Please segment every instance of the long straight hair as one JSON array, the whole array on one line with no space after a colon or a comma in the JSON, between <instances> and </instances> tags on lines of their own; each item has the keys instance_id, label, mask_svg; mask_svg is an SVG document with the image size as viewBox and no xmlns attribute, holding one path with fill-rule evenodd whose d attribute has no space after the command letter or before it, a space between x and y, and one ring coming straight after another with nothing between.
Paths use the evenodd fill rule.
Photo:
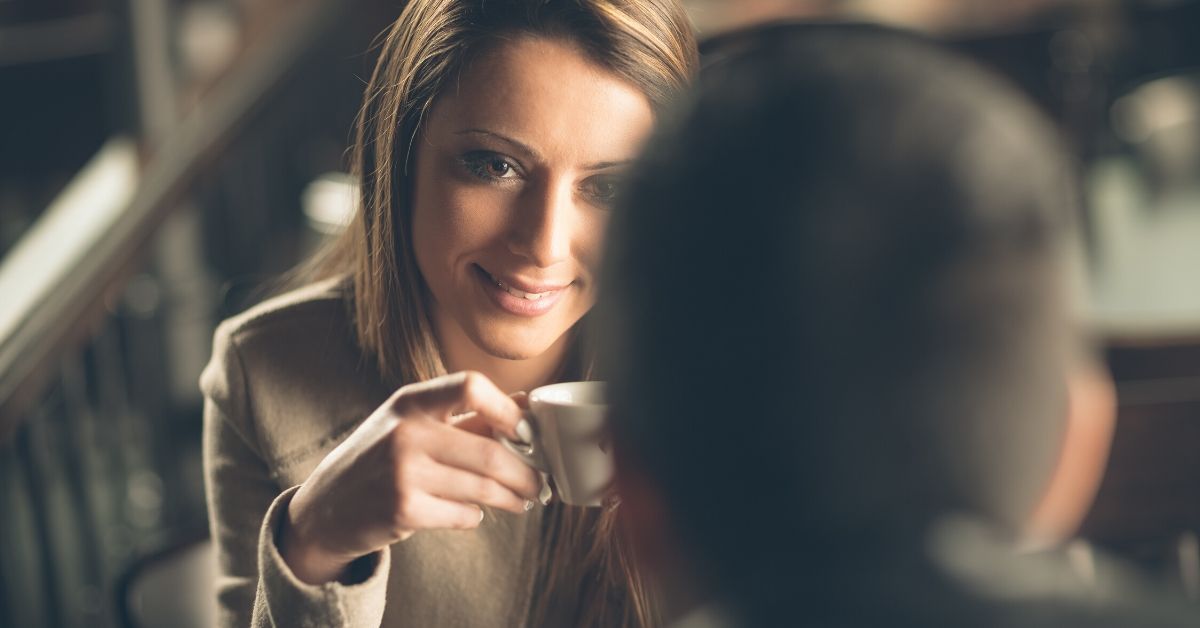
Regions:
<instances>
[{"instance_id":1,"label":"long straight hair","mask_svg":"<svg viewBox=\"0 0 1200 628\"><path fill-rule=\"evenodd\" d=\"M343 275L349 278L348 299L357 340L364 355L375 364L387 384L395 386L429 379L446 373L431 321L429 291L418 269L411 247L411 200L414 144L429 109L475 54L508 36L523 34L562 40L576 46L589 60L640 89L658 113L688 85L699 63L692 25L678 0L410 0L382 41L379 57L358 116L351 166L360 188L359 208L345 232L295 276L306 281ZM538 593L564 578L579 579L576 625L643 626L659 623L651 595L635 569L617 527L615 504L598 511L554 504L546 511L544 543L540 547L531 621L542 624L553 601ZM590 374L591 352L581 345L584 334L572 329L574 344L560 377L586 379Z\"/></svg>"}]
</instances>

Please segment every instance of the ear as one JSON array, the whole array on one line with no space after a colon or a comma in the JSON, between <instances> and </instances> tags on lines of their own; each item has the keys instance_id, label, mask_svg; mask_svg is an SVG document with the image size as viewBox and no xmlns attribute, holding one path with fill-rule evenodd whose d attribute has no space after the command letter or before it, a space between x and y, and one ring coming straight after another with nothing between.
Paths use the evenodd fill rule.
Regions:
<instances>
[{"instance_id":1,"label":"ear","mask_svg":"<svg viewBox=\"0 0 1200 628\"><path fill-rule=\"evenodd\" d=\"M651 473L625 453L618 444L614 452L616 467L616 486L621 502L619 516L625 538L631 542L638 567L645 569L657 594L659 610L664 618L672 621L712 596L712 590L686 548L681 545L673 513L664 498L665 492Z\"/></svg>"},{"instance_id":2,"label":"ear","mask_svg":"<svg viewBox=\"0 0 1200 628\"><path fill-rule=\"evenodd\" d=\"M1106 465L1115 422L1116 402L1114 386L1106 369L1092 360L1080 360L1067 378L1068 398L1066 428L1059 456L1046 490L1031 516L1026 532L1026 540L1034 548L1052 546L1066 540L1075 533L1093 501Z\"/></svg>"},{"instance_id":3,"label":"ear","mask_svg":"<svg viewBox=\"0 0 1200 628\"><path fill-rule=\"evenodd\" d=\"M616 472L616 487L621 500L620 513L621 522L632 544L639 563L661 576L672 573L677 567L677 549L674 545L676 536L672 533L669 512L663 501L661 490L650 475L618 448L615 454L617 459Z\"/></svg>"}]
</instances>

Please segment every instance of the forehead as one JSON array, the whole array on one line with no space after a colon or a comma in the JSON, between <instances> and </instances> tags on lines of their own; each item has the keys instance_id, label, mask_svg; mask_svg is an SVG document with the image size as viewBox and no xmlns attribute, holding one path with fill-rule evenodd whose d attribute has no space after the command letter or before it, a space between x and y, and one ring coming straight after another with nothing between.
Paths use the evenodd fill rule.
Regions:
<instances>
[{"instance_id":1,"label":"forehead","mask_svg":"<svg viewBox=\"0 0 1200 628\"><path fill-rule=\"evenodd\" d=\"M427 132L432 135L452 134L467 128L483 129L517 138L539 149L561 156L623 158L644 138L653 122L652 107L645 95L635 85L591 60L574 44L562 40L518 34L485 47L455 78L435 104L428 120Z\"/></svg>"}]
</instances>

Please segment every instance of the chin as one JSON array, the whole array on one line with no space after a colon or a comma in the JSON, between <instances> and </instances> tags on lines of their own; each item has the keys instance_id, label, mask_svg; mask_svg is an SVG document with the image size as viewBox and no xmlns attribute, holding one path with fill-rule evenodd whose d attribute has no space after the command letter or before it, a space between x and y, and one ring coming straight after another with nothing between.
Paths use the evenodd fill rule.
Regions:
<instances>
[{"instance_id":1,"label":"chin","mask_svg":"<svg viewBox=\"0 0 1200 628\"><path fill-rule=\"evenodd\" d=\"M501 329L480 330L472 336L473 341L488 354L494 357L511 360L522 360L535 358L546 352L562 337L563 333L537 332L524 329Z\"/></svg>"}]
</instances>

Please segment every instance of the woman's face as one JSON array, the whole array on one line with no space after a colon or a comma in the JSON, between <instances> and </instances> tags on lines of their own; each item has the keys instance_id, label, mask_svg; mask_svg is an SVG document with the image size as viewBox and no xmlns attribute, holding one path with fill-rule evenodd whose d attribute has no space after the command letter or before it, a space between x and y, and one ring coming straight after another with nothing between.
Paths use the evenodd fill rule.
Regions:
<instances>
[{"instance_id":1,"label":"woman's face","mask_svg":"<svg viewBox=\"0 0 1200 628\"><path fill-rule=\"evenodd\" d=\"M489 48L468 65L431 108L417 141L412 216L412 244L417 264L431 292L433 321L442 344L469 343L491 356L510 359L539 357L591 308L595 298L597 265L616 181L651 129L653 118L650 102L637 88L589 61L568 43L520 35Z\"/></svg>"}]
</instances>

